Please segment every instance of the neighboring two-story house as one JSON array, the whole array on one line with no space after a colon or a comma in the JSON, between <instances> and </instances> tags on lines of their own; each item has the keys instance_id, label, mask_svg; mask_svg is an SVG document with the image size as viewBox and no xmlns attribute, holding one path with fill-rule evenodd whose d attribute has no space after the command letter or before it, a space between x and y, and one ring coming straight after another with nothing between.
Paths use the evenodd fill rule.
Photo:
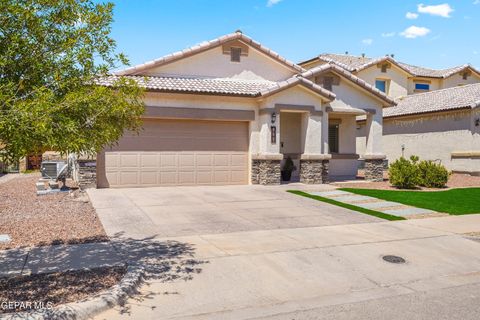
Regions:
<instances>
[{"instance_id":1,"label":"neighboring two-story house","mask_svg":"<svg viewBox=\"0 0 480 320\"><path fill-rule=\"evenodd\" d=\"M286 59L238 31L123 71L97 81L101 85L114 86L117 77L127 77L135 80L146 89L145 102L144 128L139 135L126 133L116 146L97 155L97 186L102 187L128 187L174 185L275 184L281 183L281 167L286 158L291 157L297 168L293 179L306 183L324 183L331 179L354 178L357 171L356 116L364 116L366 120L364 157L367 165L367 178L382 179L382 163L385 156L381 148L383 109L396 103L384 93L344 69L332 64L308 70Z\"/></svg>"},{"instance_id":2,"label":"neighboring two-story house","mask_svg":"<svg viewBox=\"0 0 480 320\"><path fill-rule=\"evenodd\" d=\"M357 76L394 99L398 105L384 109L383 134L382 148L390 162L402 156L418 155L423 159L438 160L453 171L480 174L480 72L469 64L441 70L437 70L410 65L396 60L391 56L376 58L335 54L323 54L299 64L308 69L324 65L335 64ZM365 140L365 119L357 116L357 152L363 155Z\"/></svg>"}]
</instances>

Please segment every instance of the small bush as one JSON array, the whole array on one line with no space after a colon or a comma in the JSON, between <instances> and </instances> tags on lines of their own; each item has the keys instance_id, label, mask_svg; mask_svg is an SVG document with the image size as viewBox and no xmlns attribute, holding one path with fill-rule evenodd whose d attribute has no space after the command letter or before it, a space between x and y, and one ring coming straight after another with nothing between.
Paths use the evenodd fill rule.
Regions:
<instances>
[{"instance_id":1,"label":"small bush","mask_svg":"<svg viewBox=\"0 0 480 320\"><path fill-rule=\"evenodd\" d=\"M420 173L420 185L425 187L432 188L441 188L446 186L450 174L448 170L442 165L431 161L421 161L418 166Z\"/></svg>"},{"instance_id":2,"label":"small bush","mask_svg":"<svg viewBox=\"0 0 480 320\"><path fill-rule=\"evenodd\" d=\"M420 171L417 165L418 157L412 156L409 160L402 157L391 164L389 168L389 177L391 184L399 188L406 189L412 189L421 183Z\"/></svg>"}]
</instances>

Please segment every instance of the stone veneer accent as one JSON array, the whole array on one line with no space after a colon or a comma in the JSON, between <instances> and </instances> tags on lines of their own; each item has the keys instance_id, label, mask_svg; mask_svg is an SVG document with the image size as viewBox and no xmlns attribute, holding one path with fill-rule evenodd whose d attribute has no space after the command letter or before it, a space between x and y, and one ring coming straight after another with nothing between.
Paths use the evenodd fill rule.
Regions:
<instances>
[{"instance_id":1,"label":"stone veneer accent","mask_svg":"<svg viewBox=\"0 0 480 320\"><path fill-rule=\"evenodd\" d=\"M384 159L365 159L365 180L374 181L378 182L379 181L383 181L384 161Z\"/></svg>"},{"instance_id":2,"label":"stone veneer accent","mask_svg":"<svg viewBox=\"0 0 480 320\"><path fill-rule=\"evenodd\" d=\"M281 183L281 160L264 159L252 159L251 180L252 184L271 185L277 185Z\"/></svg>"},{"instance_id":3,"label":"stone veneer accent","mask_svg":"<svg viewBox=\"0 0 480 320\"><path fill-rule=\"evenodd\" d=\"M75 162L77 162L77 180L78 184L81 189L92 188L96 187L96 159L79 159Z\"/></svg>"},{"instance_id":4,"label":"stone veneer accent","mask_svg":"<svg viewBox=\"0 0 480 320\"><path fill-rule=\"evenodd\" d=\"M329 164L329 160L317 160L301 159L300 162L300 182L307 184L324 184L329 182L328 176Z\"/></svg>"}]
</instances>

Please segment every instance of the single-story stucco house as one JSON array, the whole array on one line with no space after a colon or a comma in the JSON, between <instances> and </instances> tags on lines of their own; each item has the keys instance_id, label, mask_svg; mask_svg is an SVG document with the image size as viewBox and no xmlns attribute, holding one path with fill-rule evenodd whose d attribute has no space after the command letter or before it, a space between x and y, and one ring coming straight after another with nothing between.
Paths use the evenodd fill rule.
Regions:
<instances>
[{"instance_id":1,"label":"single-story stucco house","mask_svg":"<svg viewBox=\"0 0 480 320\"><path fill-rule=\"evenodd\" d=\"M366 136L363 156L366 162L366 176L370 179L382 179L382 163L385 156L382 147L383 108L393 106L395 102L383 92L335 64L327 64L307 70L289 61L238 31L141 65L132 67L100 80L100 84L108 86L113 84L118 77L130 77L146 88L145 101L144 129L139 136L126 132L116 147L105 150L97 155L97 187L129 187L177 185L277 184L281 182L281 167L287 156L294 160L297 168L292 180L307 183L324 183L332 179L355 178L357 171L357 116L365 116Z\"/></svg>"}]
</instances>

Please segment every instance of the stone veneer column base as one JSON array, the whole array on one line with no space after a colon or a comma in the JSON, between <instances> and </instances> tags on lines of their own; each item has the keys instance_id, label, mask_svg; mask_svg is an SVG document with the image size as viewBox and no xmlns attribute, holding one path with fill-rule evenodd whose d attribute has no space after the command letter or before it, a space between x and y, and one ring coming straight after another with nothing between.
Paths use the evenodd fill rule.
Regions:
<instances>
[{"instance_id":1,"label":"stone veneer column base","mask_svg":"<svg viewBox=\"0 0 480 320\"><path fill-rule=\"evenodd\" d=\"M277 185L281 183L281 161L282 155L266 155L264 156L259 156L252 158L251 177L251 184L270 185Z\"/></svg>"},{"instance_id":2,"label":"stone veneer column base","mask_svg":"<svg viewBox=\"0 0 480 320\"><path fill-rule=\"evenodd\" d=\"M329 161L330 155L302 155L300 162L300 182L307 184L324 184L329 183L328 173L329 169Z\"/></svg>"},{"instance_id":3,"label":"stone veneer column base","mask_svg":"<svg viewBox=\"0 0 480 320\"><path fill-rule=\"evenodd\" d=\"M378 157L365 157L365 180L373 181L375 182L379 182L383 181L384 161L385 157L380 156Z\"/></svg>"}]
</instances>

